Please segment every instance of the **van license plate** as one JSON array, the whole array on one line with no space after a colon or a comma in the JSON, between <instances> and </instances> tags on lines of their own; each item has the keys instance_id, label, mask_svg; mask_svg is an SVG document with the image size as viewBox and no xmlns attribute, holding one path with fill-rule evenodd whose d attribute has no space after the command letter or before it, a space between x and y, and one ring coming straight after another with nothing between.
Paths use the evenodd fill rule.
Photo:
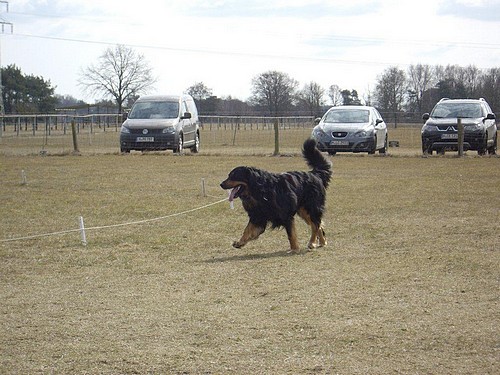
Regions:
<instances>
[{"instance_id":1,"label":"van license plate","mask_svg":"<svg viewBox=\"0 0 500 375\"><path fill-rule=\"evenodd\" d=\"M136 140L138 142L154 142L154 137L137 137Z\"/></svg>"}]
</instances>

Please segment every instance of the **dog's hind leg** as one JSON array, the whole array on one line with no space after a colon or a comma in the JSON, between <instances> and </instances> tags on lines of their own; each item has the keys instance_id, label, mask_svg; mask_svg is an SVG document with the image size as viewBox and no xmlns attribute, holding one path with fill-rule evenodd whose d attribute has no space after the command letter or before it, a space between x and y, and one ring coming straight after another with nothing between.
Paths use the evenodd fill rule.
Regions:
<instances>
[{"instance_id":1,"label":"dog's hind leg","mask_svg":"<svg viewBox=\"0 0 500 375\"><path fill-rule=\"evenodd\" d=\"M255 224L251 222L249 222L244 230L243 234L239 241L237 241L233 242L233 247L238 248L240 248L250 241L253 240L257 239L265 230L265 226L263 227Z\"/></svg>"},{"instance_id":2,"label":"dog's hind leg","mask_svg":"<svg viewBox=\"0 0 500 375\"><path fill-rule=\"evenodd\" d=\"M290 244L290 251L293 253L299 253L300 249L297 237L297 235L294 221L293 217L292 219L289 223L285 225L285 227L288 237Z\"/></svg>"},{"instance_id":3,"label":"dog's hind leg","mask_svg":"<svg viewBox=\"0 0 500 375\"><path fill-rule=\"evenodd\" d=\"M304 208L300 208L298 211L299 216L310 226L311 230L311 236L308 244L308 248L311 249L318 247L318 240L319 242L319 247L326 246L326 239L324 235L324 231L322 225L323 224L318 225L312 220L311 216L308 211Z\"/></svg>"}]
</instances>

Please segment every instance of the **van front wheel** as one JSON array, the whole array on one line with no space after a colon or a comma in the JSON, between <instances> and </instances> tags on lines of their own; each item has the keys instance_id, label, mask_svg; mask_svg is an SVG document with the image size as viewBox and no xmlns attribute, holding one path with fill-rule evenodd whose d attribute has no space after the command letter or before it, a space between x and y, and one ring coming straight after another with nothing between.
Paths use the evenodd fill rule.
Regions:
<instances>
[{"instance_id":1,"label":"van front wheel","mask_svg":"<svg viewBox=\"0 0 500 375\"><path fill-rule=\"evenodd\" d=\"M184 134L180 133L178 138L178 142L176 148L174 149L174 153L179 153L179 154L183 152L183 135Z\"/></svg>"}]
</instances>

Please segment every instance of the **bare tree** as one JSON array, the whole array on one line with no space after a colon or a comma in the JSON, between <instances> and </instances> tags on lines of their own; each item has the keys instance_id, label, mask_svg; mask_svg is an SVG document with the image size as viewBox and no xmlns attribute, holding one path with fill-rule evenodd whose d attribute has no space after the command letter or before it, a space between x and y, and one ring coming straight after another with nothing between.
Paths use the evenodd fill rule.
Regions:
<instances>
[{"instance_id":1,"label":"bare tree","mask_svg":"<svg viewBox=\"0 0 500 375\"><path fill-rule=\"evenodd\" d=\"M317 83L312 81L305 85L298 95L299 99L304 105L308 111L311 116L319 116L321 113L321 107L323 104L323 98L325 90Z\"/></svg>"},{"instance_id":2,"label":"bare tree","mask_svg":"<svg viewBox=\"0 0 500 375\"><path fill-rule=\"evenodd\" d=\"M115 100L118 107L118 113L121 113L123 104L130 96L137 95L148 91L156 81L152 74L152 69L145 60L144 56L123 45L118 45L113 48L108 48L100 57L97 65L91 65L81 72L79 81L79 85L83 87L84 91L92 95L101 95L105 98L111 98Z\"/></svg>"},{"instance_id":3,"label":"bare tree","mask_svg":"<svg viewBox=\"0 0 500 375\"><path fill-rule=\"evenodd\" d=\"M339 106L343 104L343 101L340 87L338 85L334 84L329 87L328 94L329 98L331 99L333 107L334 106Z\"/></svg>"},{"instance_id":4,"label":"bare tree","mask_svg":"<svg viewBox=\"0 0 500 375\"><path fill-rule=\"evenodd\" d=\"M493 111L496 112L500 111L500 67L488 69L484 74L482 80L482 91L485 98L491 106Z\"/></svg>"},{"instance_id":5,"label":"bare tree","mask_svg":"<svg viewBox=\"0 0 500 375\"><path fill-rule=\"evenodd\" d=\"M365 105L369 106L373 106L373 93L369 86L368 86L366 91L364 95L363 94L363 99L365 103Z\"/></svg>"},{"instance_id":6,"label":"bare tree","mask_svg":"<svg viewBox=\"0 0 500 375\"><path fill-rule=\"evenodd\" d=\"M466 91L468 98L476 98L480 96L480 88L482 77L482 73L480 69L473 65L468 65L464 70L463 81Z\"/></svg>"},{"instance_id":7,"label":"bare tree","mask_svg":"<svg viewBox=\"0 0 500 375\"><path fill-rule=\"evenodd\" d=\"M251 100L254 104L262 106L268 109L269 113L274 116L282 115L293 103L294 98L298 84L298 82L290 77L285 73L274 71L268 71L253 78L252 83L252 96Z\"/></svg>"},{"instance_id":8,"label":"bare tree","mask_svg":"<svg viewBox=\"0 0 500 375\"><path fill-rule=\"evenodd\" d=\"M394 117L394 123L397 127L397 115L402 109L407 89L407 81L404 71L396 67L390 67L384 71L384 72L378 79L375 92L379 108L385 111L388 111L392 113Z\"/></svg>"},{"instance_id":9,"label":"bare tree","mask_svg":"<svg viewBox=\"0 0 500 375\"><path fill-rule=\"evenodd\" d=\"M361 102L358 95L357 90L351 90L345 89L341 91L342 101L343 105L361 105Z\"/></svg>"},{"instance_id":10,"label":"bare tree","mask_svg":"<svg viewBox=\"0 0 500 375\"><path fill-rule=\"evenodd\" d=\"M190 95L195 99L199 101L204 100L212 96L212 90L206 86L203 82L198 82L190 86L186 91L186 93Z\"/></svg>"},{"instance_id":11,"label":"bare tree","mask_svg":"<svg viewBox=\"0 0 500 375\"><path fill-rule=\"evenodd\" d=\"M434 69L428 65L416 64L418 65L410 65L407 71L408 83L408 92L410 101L409 106L411 111L421 113L423 105L422 101L424 93L429 89L434 86L436 82L435 80Z\"/></svg>"}]
</instances>

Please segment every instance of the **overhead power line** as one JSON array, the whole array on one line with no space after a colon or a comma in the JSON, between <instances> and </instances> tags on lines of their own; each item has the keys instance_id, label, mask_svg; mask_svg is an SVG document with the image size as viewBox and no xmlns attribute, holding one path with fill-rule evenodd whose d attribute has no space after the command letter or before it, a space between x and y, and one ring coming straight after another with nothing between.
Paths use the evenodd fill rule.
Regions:
<instances>
[{"instance_id":1,"label":"overhead power line","mask_svg":"<svg viewBox=\"0 0 500 375\"><path fill-rule=\"evenodd\" d=\"M35 38L49 40L89 44L113 46L119 44L132 48L136 48L171 51L186 53L190 53L216 55L220 55L236 57L265 58L270 59L280 59L304 61L308 61L343 64L376 65L386 66L395 65L410 65L408 64L392 62L339 59L324 57L299 56L295 55L285 55L281 54L277 55L261 53L229 51L225 50L202 49L190 48L183 48L164 46L160 46L141 44L134 44L106 41L100 41L80 39L26 34L17 34L15 35L27 38ZM469 44L468 48L488 48L483 45ZM500 44L498 45L488 45L493 49L500 49Z\"/></svg>"},{"instance_id":2,"label":"overhead power line","mask_svg":"<svg viewBox=\"0 0 500 375\"><path fill-rule=\"evenodd\" d=\"M431 39L430 40L386 38L380 38L369 36L334 35L328 34L312 34L296 35L272 33L267 33L268 36L285 38L296 37L311 41L320 40L327 42L342 41L353 43L384 43L410 45L445 46L451 46L465 48L472 48L500 50L500 43L490 43L478 42L441 40ZM20 12L11 12L11 14L29 17L62 19L63 20L90 22L99 24L103 23L110 24L109 19L98 19L91 17L85 17L70 15L36 14ZM92 41L76 39L67 39L71 41L98 44L112 45L117 43L113 43L102 41ZM161 49L180 50L177 48L173 48L157 46L141 45L135 45L135 47ZM37 37L51 39L51 37L38 36L34 35L26 35L24 36ZM116 25L121 25L125 23L113 21L112 23ZM202 50L191 50L194 52L205 52ZM131 26L130 22L127 20L126 25ZM142 27L141 23L135 26ZM233 53L225 53L221 51L220 53L228 54ZM124 43L118 43L120 44L129 45ZM60 39L66 40L64 37Z\"/></svg>"}]
</instances>

